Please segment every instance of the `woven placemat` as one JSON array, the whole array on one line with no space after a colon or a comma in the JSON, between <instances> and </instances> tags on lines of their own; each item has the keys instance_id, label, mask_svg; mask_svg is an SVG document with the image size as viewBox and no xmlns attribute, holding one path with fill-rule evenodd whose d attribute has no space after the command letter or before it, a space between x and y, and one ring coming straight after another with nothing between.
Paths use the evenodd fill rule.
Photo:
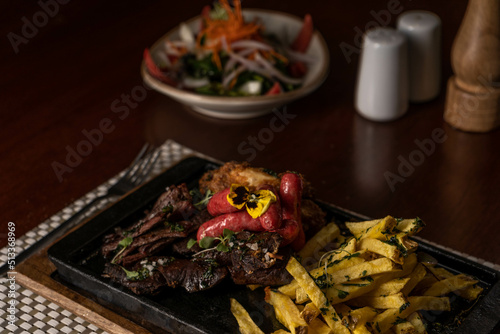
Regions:
<instances>
[{"instance_id":1,"label":"woven placemat","mask_svg":"<svg viewBox=\"0 0 500 334\"><path fill-rule=\"evenodd\" d=\"M16 313L16 321L10 325L7 319L9 303L11 299L8 295L10 291L5 277L2 277L0 287L0 328L10 333L20 334L25 333L48 334L65 333L93 333L102 334L107 332L98 328L85 320L28 289L17 284L15 289ZM87 203L97 196L104 194L111 184L115 182L125 171L122 172L98 187L48 219L24 235L16 239L16 254L28 248L53 229L69 218ZM150 176L152 178L189 155L196 155L207 159L211 158L194 151L171 140L169 140L158 148L161 154L155 167ZM496 270L500 270L500 265L482 260L426 240L420 239L434 246L457 254ZM7 261L7 247L0 250L0 266ZM94 210L99 210L107 206L113 200L107 200L100 203ZM89 211L88 215L93 214Z\"/></svg>"}]
</instances>

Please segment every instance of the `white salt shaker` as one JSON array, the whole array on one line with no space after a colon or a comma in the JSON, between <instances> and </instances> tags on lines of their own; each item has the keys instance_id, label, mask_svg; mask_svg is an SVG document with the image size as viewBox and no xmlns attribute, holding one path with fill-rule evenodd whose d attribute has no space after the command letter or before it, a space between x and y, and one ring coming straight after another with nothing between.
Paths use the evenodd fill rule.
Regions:
<instances>
[{"instance_id":1,"label":"white salt shaker","mask_svg":"<svg viewBox=\"0 0 500 334\"><path fill-rule=\"evenodd\" d=\"M436 14L426 11L415 10L405 12L400 15L397 20L397 29L403 33L408 39L410 91L409 96L411 102L425 102L433 99L439 94L441 82L441 20Z\"/></svg>"},{"instance_id":2,"label":"white salt shaker","mask_svg":"<svg viewBox=\"0 0 500 334\"><path fill-rule=\"evenodd\" d=\"M408 108L408 65L407 44L405 36L394 28L376 28L367 32L364 36L355 94L355 106L360 115L374 121L390 121L398 118L405 114Z\"/></svg>"}]
</instances>

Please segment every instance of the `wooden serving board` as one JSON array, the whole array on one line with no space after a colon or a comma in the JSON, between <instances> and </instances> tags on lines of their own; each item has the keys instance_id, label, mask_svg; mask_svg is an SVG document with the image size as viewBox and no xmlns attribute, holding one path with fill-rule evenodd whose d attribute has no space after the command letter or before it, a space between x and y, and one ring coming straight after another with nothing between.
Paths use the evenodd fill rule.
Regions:
<instances>
[{"instance_id":1,"label":"wooden serving board","mask_svg":"<svg viewBox=\"0 0 500 334\"><path fill-rule=\"evenodd\" d=\"M112 334L142 334L151 333L151 331L142 326L103 306L76 290L70 288L52 277L56 270L52 262L48 258L46 248L17 266L16 282L22 286L34 292L100 328Z\"/></svg>"}]
</instances>

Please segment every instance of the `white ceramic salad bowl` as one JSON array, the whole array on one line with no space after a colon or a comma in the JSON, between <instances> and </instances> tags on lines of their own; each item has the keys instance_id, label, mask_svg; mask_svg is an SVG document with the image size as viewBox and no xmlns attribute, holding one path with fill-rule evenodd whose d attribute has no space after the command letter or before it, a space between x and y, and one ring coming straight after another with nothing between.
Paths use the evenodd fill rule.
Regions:
<instances>
[{"instance_id":1,"label":"white ceramic salad bowl","mask_svg":"<svg viewBox=\"0 0 500 334\"><path fill-rule=\"evenodd\" d=\"M269 113L273 110L305 96L319 87L327 77L329 68L329 54L327 46L321 34L316 29L305 55L315 61L307 62L307 72L300 88L294 90L273 95L251 96L240 96L236 97L204 95L174 87L157 79L149 73L143 59L141 67L141 74L145 82L154 89L162 93L202 114L213 117L227 119L244 119L256 117ZM266 32L275 34L285 45L289 45L301 29L303 21L301 18L285 13L259 9L244 9L242 13L245 20L250 21L257 17L263 25ZM179 40L179 26L167 33L154 43L150 50L153 60L160 62L160 53L164 52L165 41ZM193 32L199 31L201 17L199 16L185 22Z\"/></svg>"}]
</instances>

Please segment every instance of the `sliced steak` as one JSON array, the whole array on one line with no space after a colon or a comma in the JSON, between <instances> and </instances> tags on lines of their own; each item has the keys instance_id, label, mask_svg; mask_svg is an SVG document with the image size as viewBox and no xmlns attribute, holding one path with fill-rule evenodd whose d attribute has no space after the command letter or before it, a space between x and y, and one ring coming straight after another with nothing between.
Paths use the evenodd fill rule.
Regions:
<instances>
[{"instance_id":1,"label":"sliced steak","mask_svg":"<svg viewBox=\"0 0 500 334\"><path fill-rule=\"evenodd\" d=\"M242 267L229 267L230 274L232 279L235 284L244 285L253 284L269 286L283 285L291 282L293 278L286 269L286 265L288 261L289 255L275 261L273 267L257 269L250 273L246 272Z\"/></svg>"},{"instance_id":2,"label":"sliced steak","mask_svg":"<svg viewBox=\"0 0 500 334\"><path fill-rule=\"evenodd\" d=\"M129 279L124 271L121 266L112 264L110 263L106 263L104 270L103 276L110 278L113 281L129 289L136 294L141 295L145 294L149 295L153 295L159 293L165 286L165 280L163 276L158 271L154 272L146 278L141 280L137 280Z\"/></svg>"},{"instance_id":3,"label":"sliced steak","mask_svg":"<svg viewBox=\"0 0 500 334\"><path fill-rule=\"evenodd\" d=\"M192 260L182 259L178 259L168 264L157 268L164 278L167 286L174 288L182 286L189 292L195 292L208 289L218 284L225 279L228 274L228 269L224 266L220 266L216 261L200 259Z\"/></svg>"}]
</instances>

